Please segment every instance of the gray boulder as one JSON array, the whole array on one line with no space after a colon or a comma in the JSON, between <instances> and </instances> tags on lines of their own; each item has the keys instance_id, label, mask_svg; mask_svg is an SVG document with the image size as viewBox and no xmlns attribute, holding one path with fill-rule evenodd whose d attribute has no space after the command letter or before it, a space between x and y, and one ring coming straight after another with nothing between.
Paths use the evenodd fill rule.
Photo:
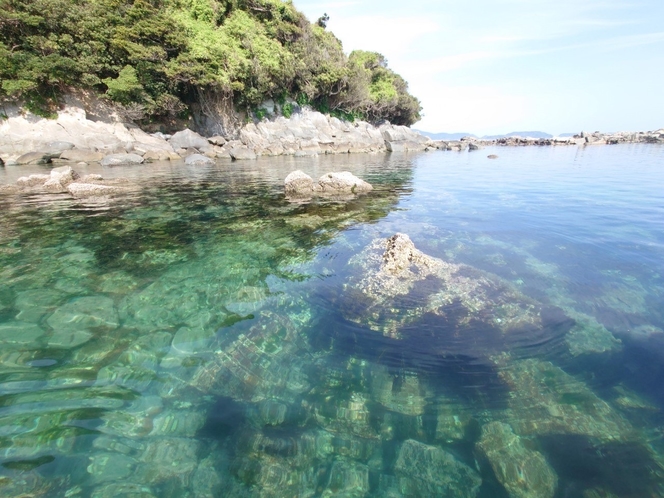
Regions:
<instances>
[{"instance_id":1,"label":"gray boulder","mask_svg":"<svg viewBox=\"0 0 664 498\"><path fill-rule=\"evenodd\" d=\"M370 184L358 178L349 172L345 171L346 172L338 172L328 173L320 177L317 185L314 186L314 190L323 193L329 193L333 194L342 193L362 193L371 191L373 188Z\"/></svg>"},{"instance_id":2,"label":"gray boulder","mask_svg":"<svg viewBox=\"0 0 664 498\"><path fill-rule=\"evenodd\" d=\"M218 146L222 146L226 144L227 140L222 136L216 135L218 136L209 137L207 140L210 144Z\"/></svg>"},{"instance_id":3,"label":"gray boulder","mask_svg":"<svg viewBox=\"0 0 664 498\"><path fill-rule=\"evenodd\" d=\"M206 156L199 154L193 154L185 157L185 164L190 165L211 165L215 164L214 160Z\"/></svg>"},{"instance_id":4,"label":"gray boulder","mask_svg":"<svg viewBox=\"0 0 664 498\"><path fill-rule=\"evenodd\" d=\"M140 164L144 162L144 160L142 156L135 154L127 153L123 154L122 153L118 154L112 154L105 157L101 160L101 166L111 166L125 164Z\"/></svg>"},{"instance_id":5,"label":"gray boulder","mask_svg":"<svg viewBox=\"0 0 664 498\"><path fill-rule=\"evenodd\" d=\"M400 450L394 467L395 473L400 479L399 486L403 495L418 497L443 496L447 498L468 498L477 496L482 482L480 477L474 469L460 462L451 454L440 448L424 444L414 440L406 440Z\"/></svg>"},{"instance_id":6,"label":"gray boulder","mask_svg":"<svg viewBox=\"0 0 664 498\"><path fill-rule=\"evenodd\" d=\"M101 153L95 151L83 149L73 149L71 150L67 150L61 153L59 157L59 162L98 162L102 160L103 156Z\"/></svg>"},{"instance_id":7,"label":"gray boulder","mask_svg":"<svg viewBox=\"0 0 664 498\"><path fill-rule=\"evenodd\" d=\"M557 476L544 457L540 452L527 448L523 441L515 434L509 425L501 422L492 422L482 427L482 436L476 447L479 453L488 460L499 482L505 487L511 498L552 498L556 490L557 482Z\"/></svg>"},{"instance_id":8,"label":"gray boulder","mask_svg":"<svg viewBox=\"0 0 664 498\"><path fill-rule=\"evenodd\" d=\"M471 151L480 150L481 148L478 144L471 142L468 145L469 150Z\"/></svg>"},{"instance_id":9,"label":"gray boulder","mask_svg":"<svg viewBox=\"0 0 664 498\"><path fill-rule=\"evenodd\" d=\"M16 160L16 165L30 165L45 164L51 161L52 157L50 153L46 152L29 152L20 156Z\"/></svg>"},{"instance_id":10,"label":"gray boulder","mask_svg":"<svg viewBox=\"0 0 664 498\"><path fill-rule=\"evenodd\" d=\"M285 192L287 196L309 196L313 193L314 182L311 177L300 170L296 170L288 175L285 180Z\"/></svg>"},{"instance_id":11,"label":"gray boulder","mask_svg":"<svg viewBox=\"0 0 664 498\"><path fill-rule=\"evenodd\" d=\"M229 154L233 160L255 160L257 157L255 153L252 150L245 146L237 146L239 147L234 147L229 150Z\"/></svg>"},{"instance_id":12,"label":"gray boulder","mask_svg":"<svg viewBox=\"0 0 664 498\"><path fill-rule=\"evenodd\" d=\"M405 146L404 142L388 141L386 139L385 143L386 149L390 152L401 152L405 151Z\"/></svg>"},{"instance_id":13,"label":"gray boulder","mask_svg":"<svg viewBox=\"0 0 664 498\"><path fill-rule=\"evenodd\" d=\"M199 148L208 146L208 140L192 130L186 129L176 133L169 140L171 146L176 150L180 148L184 149L193 148Z\"/></svg>"}]
</instances>

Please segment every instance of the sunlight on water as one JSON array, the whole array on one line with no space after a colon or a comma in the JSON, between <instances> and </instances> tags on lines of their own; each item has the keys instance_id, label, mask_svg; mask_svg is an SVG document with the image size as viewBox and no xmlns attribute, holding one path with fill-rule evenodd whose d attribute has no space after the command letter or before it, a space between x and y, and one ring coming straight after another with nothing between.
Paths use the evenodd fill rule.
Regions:
<instances>
[{"instance_id":1,"label":"sunlight on water","mask_svg":"<svg viewBox=\"0 0 664 498\"><path fill-rule=\"evenodd\" d=\"M493 149L470 153L280 158L199 168L158 164L81 171L131 179L143 187L137 193L102 202L75 201L64 195L6 196L0 200L0 488L1 496L140 497L260 496L631 497L664 496L664 276L663 147L626 145L616 147ZM345 202L290 203L283 195L283 178L296 168L318 177L328 171L348 170L375 185L373 193ZM405 268L387 271L386 240L396 233L407 234L416 247ZM39 171L38 167L0 169L0 183Z\"/></svg>"}]
</instances>

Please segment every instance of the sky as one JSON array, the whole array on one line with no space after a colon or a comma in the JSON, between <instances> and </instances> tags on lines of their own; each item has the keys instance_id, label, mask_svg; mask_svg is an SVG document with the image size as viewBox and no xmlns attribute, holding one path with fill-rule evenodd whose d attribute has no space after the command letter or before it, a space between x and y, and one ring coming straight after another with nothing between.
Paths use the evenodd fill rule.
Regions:
<instances>
[{"instance_id":1,"label":"sky","mask_svg":"<svg viewBox=\"0 0 664 498\"><path fill-rule=\"evenodd\" d=\"M293 0L294 5L313 22L326 12L330 18L327 26L342 42L347 54L356 49L376 51L386 56L389 66L408 81L410 92L421 100L424 117L413 128L433 132L466 132L479 135L507 133L513 131L543 131L554 134L585 131L646 131L664 128L664 0L377 0L347 1Z\"/></svg>"}]
</instances>

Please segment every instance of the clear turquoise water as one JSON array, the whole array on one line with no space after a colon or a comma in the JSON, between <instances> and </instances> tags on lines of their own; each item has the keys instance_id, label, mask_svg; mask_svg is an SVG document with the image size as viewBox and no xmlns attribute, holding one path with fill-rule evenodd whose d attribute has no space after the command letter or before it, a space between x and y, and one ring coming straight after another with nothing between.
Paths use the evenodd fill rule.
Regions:
<instances>
[{"instance_id":1,"label":"clear turquoise water","mask_svg":"<svg viewBox=\"0 0 664 498\"><path fill-rule=\"evenodd\" d=\"M127 176L143 189L105 203L74 201L60 194L0 198L0 496L271 496L474 496L639 497L664 496L664 177L664 147L629 145L591 148L499 148L475 152L270 159L189 169L168 164L81 170L109 177ZM367 247L398 232L408 234L418 249L455 267L455 279L423 278L399 295L377 300L357 290L377 270L365 261ZM375 185L373 193L348 202L290 203L282 194L283 177L296 168L318 177L326 171L349 170ZM41 169L0 168L0 183ZM432 308L432 296L453 297Z\"/></svg>"}]
</instances>

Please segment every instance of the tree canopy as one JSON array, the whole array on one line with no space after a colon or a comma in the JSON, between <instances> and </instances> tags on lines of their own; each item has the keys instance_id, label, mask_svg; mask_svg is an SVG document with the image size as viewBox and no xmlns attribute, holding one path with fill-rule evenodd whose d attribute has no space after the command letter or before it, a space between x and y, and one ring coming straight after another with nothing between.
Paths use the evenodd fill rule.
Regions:
<instances>
[{"instance_id":1,"label":"tree canopy","mask_svg":"<svg viewBox=\"0 0 664 498\"><path fill-rule=\"evenodd\" d=\"M346 56L339 40L326 29L327 14L312 24L287 0L0 0L0 99L22 99L36 112L44 113L53 108L61 94L71 88L91 89L128 109L138 110L137 119L152 120L183 113L195 102L200 89L210 90L230 96L236 108L252 108L269 98L280 100L291 97L326 112L376 121L387 119L396 124L410 125L419 119L420 103L408 91L407 83L389 68L384 57L378 53L357 51Z\"/></svg>"}]
</instances>

